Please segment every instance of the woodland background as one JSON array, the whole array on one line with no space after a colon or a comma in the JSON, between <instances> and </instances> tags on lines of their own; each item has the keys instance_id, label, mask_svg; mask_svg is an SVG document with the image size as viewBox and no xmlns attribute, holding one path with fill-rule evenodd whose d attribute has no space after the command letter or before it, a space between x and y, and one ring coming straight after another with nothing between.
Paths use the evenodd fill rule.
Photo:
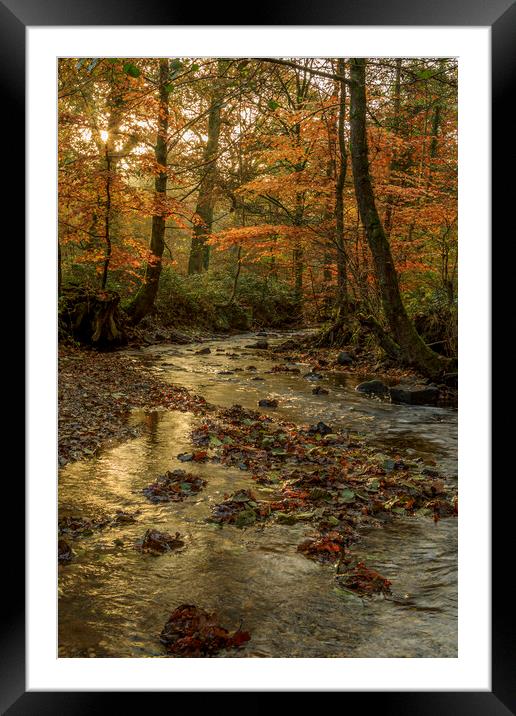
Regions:
<instances>
[{"instance_id":1,"label":"woodland background","mask_svg":"<svg viewBox=\"0 0 516 716\"><path fill-rule=\"evenodd\" d=\"M214 331L321 324L320 343L346 345L355 341L372 341L401 363L412 365L431 377L449 371L457 351L457 67L455 59L346 58L66 58L59 61L59 282L61 325L95 344L114 345L123 341L129 326L153 325L161 329L195 327ZM89 303L103 302L93 316L77 306L87 295Z\"/></svg>"}]
</instances>

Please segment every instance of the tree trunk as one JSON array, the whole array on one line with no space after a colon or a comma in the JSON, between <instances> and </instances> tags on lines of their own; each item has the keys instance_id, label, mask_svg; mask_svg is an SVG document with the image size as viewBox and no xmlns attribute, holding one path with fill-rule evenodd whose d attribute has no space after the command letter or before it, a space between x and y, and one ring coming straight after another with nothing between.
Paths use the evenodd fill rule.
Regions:
<instances>
[{"instance_id":1,"label":"tree trunk","mask_svg":"<svg viewBox=\"0 0 516 716\"><path fill-rule=\"evenodd\" d=\"M218 150L221 122L221 110L224 93L224 87L221 79L225 66L225 60L220 60L218 64L218 76L210 103L208 127L208 137L203 158L203 164L206 168L200 185L196 213L200 221L194 225L188 268L188 274L200 273L209 268L209 247L207 240L210 233L213 221L214 201L214 193L217 172L216 161Z\"/></svg>"},{"instance_id":2,"label":"tree trunk","mask_svg":"<svg viewBox=\"0 0 516 716\"><path fill-rule=\"evenodd\" d=\"M394 110L392 120L392 132L397 133L399 129L401 106L401 58L396 59L396 72L394 90ZM391 193L387 200L387 206L385 216L385 231L389 237L392 229L394 210L394 197ZM393 156L389 168L389 177L394 172L398 170L398 161L394 149Z\"/></svg>"},{"instance_id":3,"label":"tree trunk","mask_svg":"<svg viewBox=\"0 0 516 716\"><path fill-rule=\"evenodd\" d=\"M102 274L101 284L101 288L105 289L107 281L109 267L112 251L112 246L110 229L111 209L111 163L109 142L106 142L105 150L106 168L106 184L105 188L106 192L105 210L104 217L104 225L105 229L104 233L105 247L105 255Z\"/></svg>"},{"instance_id":4,"label":"tree trunk","mask_svg":"<svg viewBox=\"0 0 516 716\"><path fill-rule=\"evenodd\" d=\"M336 230L337 264L338 291L337 304L341 312L345 313L348 301L347 278L347 260L344 239L344 191L347 169L347 154L345 142L346 84L342 79L340 83L340 91L338 125L339 167L336 180L335 191L335 212ZM337 74L345 77L345 59L339 58L337 64Z\"/></svg>"},{"instance_id":5,"label":"tree trunk","mask_svg":"<svg viewBox=\"0 0 516 716\"><path fill-rule=\"evenodd\" d=\"M162 266L162 259L165 243L165 209L167 185L167 168L168 146L167 140L169 113L169 60L162 57L159 61L159 108L157 140L155 147L155 157L160 170L155 179L155 197L156 209L152 219L150 246L152 260L148 262L143 283L127 310L133 323L137 323L152 310L159 287L159 282Z\"/></svg>"},{"instance_id":6,"label":"tree trunk","mask_svg":"<svg viewBox=\"0 0 516 716\"><path fill-rule=\"evenodd\" d=\"M437 377L445 371L449 364L428 348L417 332L404 307L399 288L398 279L389 244L377 210L369 168L366 121L365 62L363 58L351 59L351 89L350 106L351 154L355 192L361 218L373 259L382 302L383 311L394 341L400 347L399 355L404 362L415 367L431 377Z\"/></svg>"}]
</instances>

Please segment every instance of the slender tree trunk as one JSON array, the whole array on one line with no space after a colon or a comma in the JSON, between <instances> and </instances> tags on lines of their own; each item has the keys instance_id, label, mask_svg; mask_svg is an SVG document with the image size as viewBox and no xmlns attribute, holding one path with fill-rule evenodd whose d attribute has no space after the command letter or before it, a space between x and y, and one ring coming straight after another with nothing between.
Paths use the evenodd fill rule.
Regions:
<instances>
[{"instance_id":1,"label":"slender tree trunk","mask_svg":"<svg viewBox=\"0 0 516 716\"><path fill-rule=\"evenodd\" d=\"M392 132L397 133L399 129L401 106L401 58L396 59L396 70L394 92L394 109L392 121ZM385 216L385 231L389 237L393 226L394 205L394 197L391 193L388 198ZM390 163L389 170L389 176L398 169L398 161L393 149L393 157Z\"/></svg>"},{"instance_id":2,"label":"slender tree trunk","mask_svg":"<svg viewBox=\"0 0 516 716\"><path fill-rule=\"evenodd\" d=\"M389 243L377 210L369 168L366 121L365 62L363 58L351 59L351 91L350 104L351 155L356 198L362 220L373 259L382 302L383 311L394 340L399 347L399 357L408 364L412 365L431 377L437 377L446 369L447 363L430 349L426 345L418 334L404 307L399 288L398 279L391 252Z\"/></svg>"},{"instance_id":3,"label":"slender tree trunk","mask_svg":"<svg viewBox=\"0 0 516 716\"><path fill-rule=\"evenodd\" d=\"M204 152L203 163L206 168L200 186L196 212L200 222L195 224L192 237L188 268L188 274L200 273L209 268L209 247L207 240L210 233L213 221L214 201L214 193L217 170L216 161L218 150L221 122L221 110L224 93L224 85L221 78L225 68L226 61L220 60L218 64L218 77L211 99L208 123L208 137Z\"/></svg>"},{"instance_id":4,"label":"slender tree trunk","mask_svg":"<svg viewBox=\"0 0 516 716\"><path fill-rule=\"evenodd\" d=\"M155 200L156 208L152 220L150 247L152 258L147 265L144 281L142 285L127 310L133 323L137 323L152 310L159 287L159 282L162 266L162 259L165 243L165 208L167 184L167 167L168 145L167 141L169 114L169 60L165 58L159 58L159 110L157 139L155 147L155 157L160 170L155 179Z\"/></svg>"},{"instance_id":5,"label":"slender tree trunk","mask_svg":"<svg viewBox=\"0 0 516 716\"><path fill-rule=\"evenodd\" d=\"M294 283L294 298L300 318L302 316L303 310L303 286L304 264L304 253L302 247L298 244L293 250L292 255L293 261ZM302 225L304 209L303 204L303 197L299 192L296 196L296 208L294 216L294 225L299 227Z\"/></svg>"},{"instance_id":6,"label":"slender tree trunk","mask_svg":"<svg viewBox=\"0 0 516 716\"><path fill-rule=\"evenodd\" d=\"M338 295L338 307L340 312L346 312L348 301L347 272L347 261L344 238L344 191L347 169L347 154L345 140L346 85L342 79L340 82L338 128L339 161L335 187L335 210L336 232L337 260ZM344 77L346 69L344 58L339 58L337 64L337 73Z\"/></svg>"},{"instance_id":7,"label":"slender tree trunk","mask_svg":"<svg viewBox=\"0 0 516 716\"><path fill-rule=\"evenodd\" d=\"M106 288L109 267L112 251L112 246L110 230L111 206L111 162L109 148L109 142L106 142L105 152L106 164L106 197L104 219L105 256L104 260L101 284L102 289Z\"/></svg>"}]
</instances>

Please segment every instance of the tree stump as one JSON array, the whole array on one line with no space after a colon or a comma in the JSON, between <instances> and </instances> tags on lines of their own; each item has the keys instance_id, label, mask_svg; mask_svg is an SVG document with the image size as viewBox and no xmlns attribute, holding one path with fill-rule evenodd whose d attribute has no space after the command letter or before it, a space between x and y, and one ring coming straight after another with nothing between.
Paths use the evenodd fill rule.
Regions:
<instances>
[{"instance_id":1,"label":"tree stump","mask_svg":"<svg viewBox=\"0 0 516 716\"><path fill-rule=\"evenodd\" d=\"M86 289L81 287L67 287L62 290L59 307L59 329L60 337L68 336L81 343L103 350L108 350L125 343L127 340L119 307L120 297L115 291Z\"/></svg>"}]
</instances>

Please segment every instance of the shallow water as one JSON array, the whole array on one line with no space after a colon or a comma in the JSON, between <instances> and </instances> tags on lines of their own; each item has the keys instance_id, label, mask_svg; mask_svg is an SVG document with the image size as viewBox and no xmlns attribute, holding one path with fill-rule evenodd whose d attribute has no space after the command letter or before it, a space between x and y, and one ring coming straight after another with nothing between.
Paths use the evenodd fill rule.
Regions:
<instances>
[{"instance_id":1,"label":"shallow water","mask_svg":"<svg viewBox=\"0 0 516 716\"><path fill-rule=\"evenodd\" d=\"M392 582L393 596L366 600L336 592L335 569L310 561L295 550L304 537L311 533L312 526L268 524L243 530L227 525L222 528L205 522L213 505L227 493L246 487L261 491L244 471L215 464L179 463L177 454L190 451L189 432L201 418L178 412L133 413L132 420L146 423L143 435L89 460L68 465L59 472L59 516L140 510L136 523L106 529L73 541L74 561L59 568L59 656L152 657L165 655L157 637L170 613L180 603L192 603L217 613L222 626L250 630L253 639L241 650L220 653L221 658L266 657L453 657L457 655L457 524L455 519L399 518L379 529L368 529L353 551ZM365 397L353 390L358 378L330 372L317 383L303 377L311 365L299 365L302 374L268 373L272 365L286 362L280 354L273 362L260 351L244 347L256 340L254 333L205 343L213 352L207 355L195 355L200 346L153 346L133 353L134 360L149 362L162 379L187 387L216 405L255 408L260 397L276 397L280 407L262 411L299 423L324 422L364 434L382 452L433 461L451 481L456 479L457 449L457 415L454 409L400 406ZM208 480L204 490L180 503L151 504L140 491L161 473L179 466ZM133 545L151 527L185 536L184 549L158 557L139 554ZM315 384L330 389L327 396L311 395Z\"/></svg>"}]
</instances>

